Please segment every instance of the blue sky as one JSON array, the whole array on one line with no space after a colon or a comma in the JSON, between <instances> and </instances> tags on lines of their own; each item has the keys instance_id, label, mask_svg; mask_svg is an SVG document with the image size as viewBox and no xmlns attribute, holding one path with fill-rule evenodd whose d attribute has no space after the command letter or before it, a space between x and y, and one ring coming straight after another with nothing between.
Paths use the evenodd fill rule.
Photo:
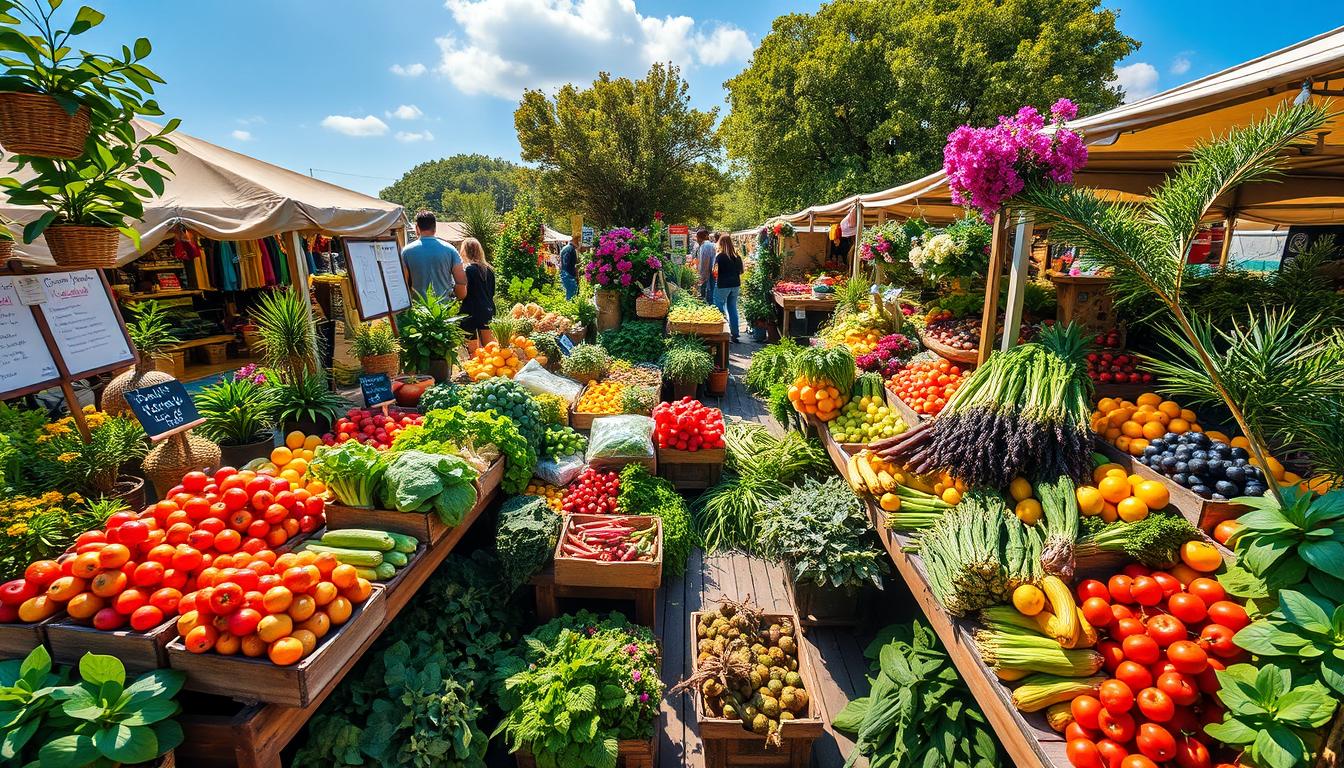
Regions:
<instances>
[{"instance_id":1,"label":"blue sky","mask_svg":"<svg viewBox=\"0 0 1344 768\"><path fill-rule=\"evenodd\" d=\"M272 0L105 0L93 3L109 16L84 45L101 49L147 35L156 49L147 63L169 83L159 90L164 110L183 119L183 132L373 195L415 163L460 152L479 152L518 160L512 117L520 87L590 81L600 68L624 75L640 75L652 59L680 62L698 107L723 106L723 81L739 71L777 14L816 10L818 3L772 0L763 2L638 0ZM1344 10L1332 16L1320 0L1278 0L1271 10L1247 0L1108 0L1105 5L1120 11L1120 29L1143 43L1140 50L1121 63L1120 78L1132 94L1147 95L1343 25Z\"/></svg>"}]
</instances>

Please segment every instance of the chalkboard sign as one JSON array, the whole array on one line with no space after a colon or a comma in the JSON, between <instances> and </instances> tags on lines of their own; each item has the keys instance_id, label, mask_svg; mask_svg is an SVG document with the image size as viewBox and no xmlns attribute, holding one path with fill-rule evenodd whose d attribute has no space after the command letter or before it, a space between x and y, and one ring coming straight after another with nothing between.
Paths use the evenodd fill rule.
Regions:
<instances>
[{"instance_id":1,"label":"chalkboard sign","mask_svg":"<svg viewBox=\"0 0 1344 768\"><path fill-rule=\"evenodd\" d=\"M152 441L158 441L200 424L204 422L181 381L173 380L126 392L125 397L126 401Z\"/></svg>"},{"instance_id":2,"label":"chalkboard sign","mask_svg":"<svg viewBox=\"0 0 1344 768\"><path fill-rule=\"evenodd\" d=\"M366 408L371 408L390 403L395 402L390 377L385 373L370 375L360 375L359 381Z\"/></svg>"},{"instance_id":3,"label":"chalkboard sign","mask_svg":"<svg viewBox=\"0 0 1344 768\"><path fill-rule=\"evenodd\" d=\"M562 334L559 336L557 341L562 355L567 356L573 351L575 344L568 336Z\"/></svg>"},{"instance_id":4,"label":"chalkboard sign","mask_svg":"<svg viewBox=\"0 0 1344 768\"><path fill-rule=\"evenodd\" d=\"M375 319L407 309L410 304L410 294L403 271L399 248L395 240L344 239L343 243L345 250L347 269L360 318L366 321Z\"/></svg>"}]
</instances>

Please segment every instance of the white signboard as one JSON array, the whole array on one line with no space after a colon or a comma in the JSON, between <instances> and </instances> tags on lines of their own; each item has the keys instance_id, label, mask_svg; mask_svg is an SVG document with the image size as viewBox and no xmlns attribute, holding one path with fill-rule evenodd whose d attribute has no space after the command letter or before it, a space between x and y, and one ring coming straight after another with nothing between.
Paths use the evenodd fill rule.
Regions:
<instances>
[{"instance_id":1,"label":"white signboard","mask_svg":"<svg viewBox=\"0 0 1344 768\"><path fill-rule=\"evenodd\" d=\"M22 301L16 283L19 278L12 276L0 276L0 396L6 396L59 380L59 372L42 336L37 322L30 307Z\"/></svg>"},{"instance_id":2,"label":"white signboard","mask_svg":"<svg viewBox=\"0 0 1344 768\"><path fill-rule=\"evenodd\" d=\"M361 320L371 320L406 309L410 304L409 288L406 283L396 240L345 240L346 260Z\"/></svg>"},{"instance_id":3,"label":"white signboard","mask_svg":"<svg viewBox=\"0 0 1344 768\"><path fill-rule=\"evenodd\" d=\"M46 300L37 306L46 319L55 345L71 378L77 378L123 364L134 363L135 357L99 272L93 269L43 274L41 278Z\"/></svg>"}]
</instances>

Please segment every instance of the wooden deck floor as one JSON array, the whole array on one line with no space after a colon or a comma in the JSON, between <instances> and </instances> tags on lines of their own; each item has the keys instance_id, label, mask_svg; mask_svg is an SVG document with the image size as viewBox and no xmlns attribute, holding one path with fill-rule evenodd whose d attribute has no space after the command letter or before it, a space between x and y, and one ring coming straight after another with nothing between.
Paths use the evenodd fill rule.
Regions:
<instances>
[{"instance_id":1,"label":"wooden deck floor","mask_svg":"<svg viewBox=\"0 0 1344 768\"><path fill-rule=\"evenodd\" d=\"M766 611L794 611L791 597L782 566L738 552L717 553L708 557L698 550L692 554L685 578L663 584L658 620L664 647L662 677L669 687L690 674L689 613L714 605L722 595L739 599L748 596ZM851 698L867 694L866 661L861 654L872 634L849 629L815 628L804 631L804 646L821 688L813 694L818 697L827 723ZM658 763L661 768L704 768L704 753L694 721L693 704L689 694L665 698L663 705L663 726ZM762 422L775 432L782 430L758 401L748 395L739 380L758 344L731 344L730 355L732 374L727 395L707 403L722 408L727 416ZM840 768L853 745L845 736L829 731L813 745L813 768Z\"/></svg>"}]
</instances>

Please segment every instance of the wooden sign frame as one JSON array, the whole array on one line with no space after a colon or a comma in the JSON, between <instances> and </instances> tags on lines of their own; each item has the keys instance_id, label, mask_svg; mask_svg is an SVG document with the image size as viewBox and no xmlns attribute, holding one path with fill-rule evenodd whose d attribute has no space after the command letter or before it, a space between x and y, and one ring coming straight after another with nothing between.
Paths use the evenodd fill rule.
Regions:
<instances>
[{"instance_id":1,"label":"wooden sign frame","mask_svg":"<svg viewBox=\"0 0 1344 768\"><path fill-rule=\"evenodd\" d=\"M342 242L347 274L350 280L357 313L360 319L366 322L388 317L395 331L395 315L406 308L397 309L393 308L390 293L386 281L382 279L380 270L380 282L388 308L386 312L371 315L366 313L349 247L353 243L391 243L396 249L398 260L398 269L402 271L404 281L404 263L402 259L402 248L396 238L344 238ZM411 286L407 283L407 295L411 297Z\"/></svg>"}]
</instances>

